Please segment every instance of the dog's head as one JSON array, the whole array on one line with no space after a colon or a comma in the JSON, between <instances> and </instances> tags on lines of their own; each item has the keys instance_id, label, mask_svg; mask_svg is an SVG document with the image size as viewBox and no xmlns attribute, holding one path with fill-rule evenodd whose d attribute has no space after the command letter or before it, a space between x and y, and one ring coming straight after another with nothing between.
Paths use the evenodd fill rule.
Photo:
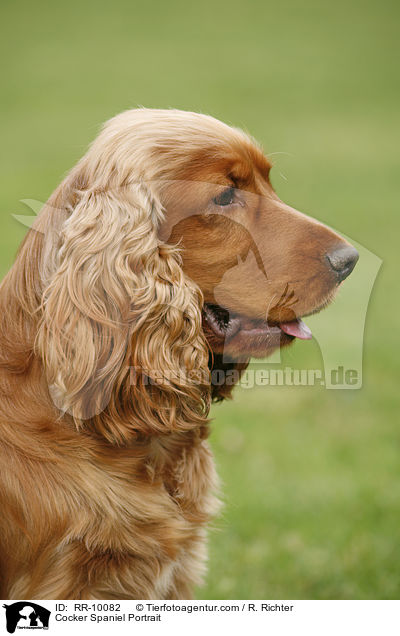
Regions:
<instances>
[{"instance_id":1,"label":"dog's head","mask_svg":"<svg viewBox=\"0 0 400 636\"><path fill-rule=\"evenodd\" d=\"M144 431L185 430L204 419L210 394L209 359L242 368L250 356L264 356L298 338L308 338L311 334L301 318L324 307L333 297L341 281L352 271L358 256L356 250L333 231L278 200L270 181L270 164L258 146L247 135L208 116L185 112L141 109L125 112L108 122L87 153L53 195L38 219L35 236L27 240L19 256L25 260L25 273L17 282L22 304L39 317L35 347L44 364L54 400L77 420L97 420L97 428L114 440L125 437L127 429ZM32 263L32 252L38 255L37 272ZM220 387L217 397L230 392Z\"/></svg>"},{"instance_id":2,"label":"dog's head","mask_svg":"<svg viewBox=\"0 0 400 636\"><path fill-rule=\"evenodd\" d=\"M274 349L288 345L296 338L308 339L312 334L301 318L318 312L332 300L340 283L351 273L359 257L356 249L329 228L282 202L276 194L270 180L271 165L257 144L243 133L208 118L203 126L209 134L202 147L200 143L188 148L184 160L174 174L175 180L164 188L163 201L167 212L161 235L169 242L181 245L184 272L199 285L204 297L203 326L213 352L235 360L269 355Z\"/></svg>"}]
</instances>

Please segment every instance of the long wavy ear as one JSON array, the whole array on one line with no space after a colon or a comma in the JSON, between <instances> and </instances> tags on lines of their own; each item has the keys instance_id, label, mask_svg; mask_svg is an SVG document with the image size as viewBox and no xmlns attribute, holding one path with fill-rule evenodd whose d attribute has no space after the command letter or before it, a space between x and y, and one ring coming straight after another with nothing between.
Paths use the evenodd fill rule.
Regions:
<instances>
[{"instance_id":1,"label":"long wavy ear","mask_svg":"<svg viewBox=\"0 0 400 636\"><path fill-rule=\"evenodd\" d=\"M62 411L70 414L78 426L92 426L111 441L119 443L138 431L144 434L174 430L186 430L204 421L208 411L209 393L209 380L207 368L207 350L201 328L201 299L199 289L183 275L178 249L160 243L157 237L157 223L162 219L162 209L158 200L144 184L134 184L117 190L91 189L74 194L77 199L71 215L63 224L55 254L49 260L54 263L54 270L43 293L42 314L37 336L36 347L43 360L53 401Z\"/></svg>"}]
</instances>

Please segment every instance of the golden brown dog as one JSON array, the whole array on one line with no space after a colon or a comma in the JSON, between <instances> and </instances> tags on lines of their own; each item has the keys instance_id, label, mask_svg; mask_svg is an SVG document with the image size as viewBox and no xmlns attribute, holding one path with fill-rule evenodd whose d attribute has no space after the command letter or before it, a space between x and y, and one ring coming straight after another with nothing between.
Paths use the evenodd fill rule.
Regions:
<instances>
[{"instance_id":1,"label":"golden brown dog","mask_svg":"<svg viewBox=\"0 0 400 636\"><path fill-rule=\"evenodd\" d=\"M244 369L251 356L266 356L276 348L311 335L300 317L321 310L333 297L339 283L351 272L358 253L333 231L284 204L276 195L269 180L270 163L256 144L242 132L203 114L142 109L125 112L108 122L87 153L49 199L21 247L16 262L1 285L0 364L1 471L0 488L0 597L5 598L186 598L204 571L206 524L218 509L216 476L208 443L208 411L211 397L222 399L232 391L228 383L211 386L210 370Z\"/></svg>"}]
</instances>

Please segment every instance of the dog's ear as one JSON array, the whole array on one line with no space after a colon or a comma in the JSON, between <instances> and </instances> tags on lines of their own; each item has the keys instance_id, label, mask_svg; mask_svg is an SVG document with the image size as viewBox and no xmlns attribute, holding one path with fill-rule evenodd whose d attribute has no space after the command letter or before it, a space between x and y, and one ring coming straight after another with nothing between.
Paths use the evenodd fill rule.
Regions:
<instances>
[{"instance_id":1,"label":"dog's ear","mask_svg":"<svg viewBox=\"0 0 400 636\"><path fill-rule=\"evenodd\" d=\"M201 301L199 289L183 274L178 249L160 243L157 237L157 226L163 215L161 205L148 186L142 183L111 190L99 189L83 190L76 195L73 210L61 226L58 242L46 254L53 268L42 295L41 316L36 341L36 348L44 362L50 393L57 407L72 416L78 426L94 424L98 432L114 442L122 441L134 432L151 433L186 429L204 420L208 406L209 379L207 368L207 350L201 328Z\"/></svg>"}]
</instances>

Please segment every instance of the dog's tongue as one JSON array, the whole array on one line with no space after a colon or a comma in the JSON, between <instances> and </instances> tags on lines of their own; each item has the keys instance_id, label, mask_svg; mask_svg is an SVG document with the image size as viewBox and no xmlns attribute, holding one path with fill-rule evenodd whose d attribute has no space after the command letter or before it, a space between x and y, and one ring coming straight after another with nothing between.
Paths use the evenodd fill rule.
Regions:
<instances>
[{"instance_id":1,"label":"dog's tongue","mask_svg":"<svg viewBox=\"0 0 400 636\"><path fill-rule=\"evenodd\" d=\"M281 330L287 334L301 339L307 340L312 338L312 333L308 326L300 319L297 319L292 321L284 323L279 324Z\"/></svg>"}]
</instances>

